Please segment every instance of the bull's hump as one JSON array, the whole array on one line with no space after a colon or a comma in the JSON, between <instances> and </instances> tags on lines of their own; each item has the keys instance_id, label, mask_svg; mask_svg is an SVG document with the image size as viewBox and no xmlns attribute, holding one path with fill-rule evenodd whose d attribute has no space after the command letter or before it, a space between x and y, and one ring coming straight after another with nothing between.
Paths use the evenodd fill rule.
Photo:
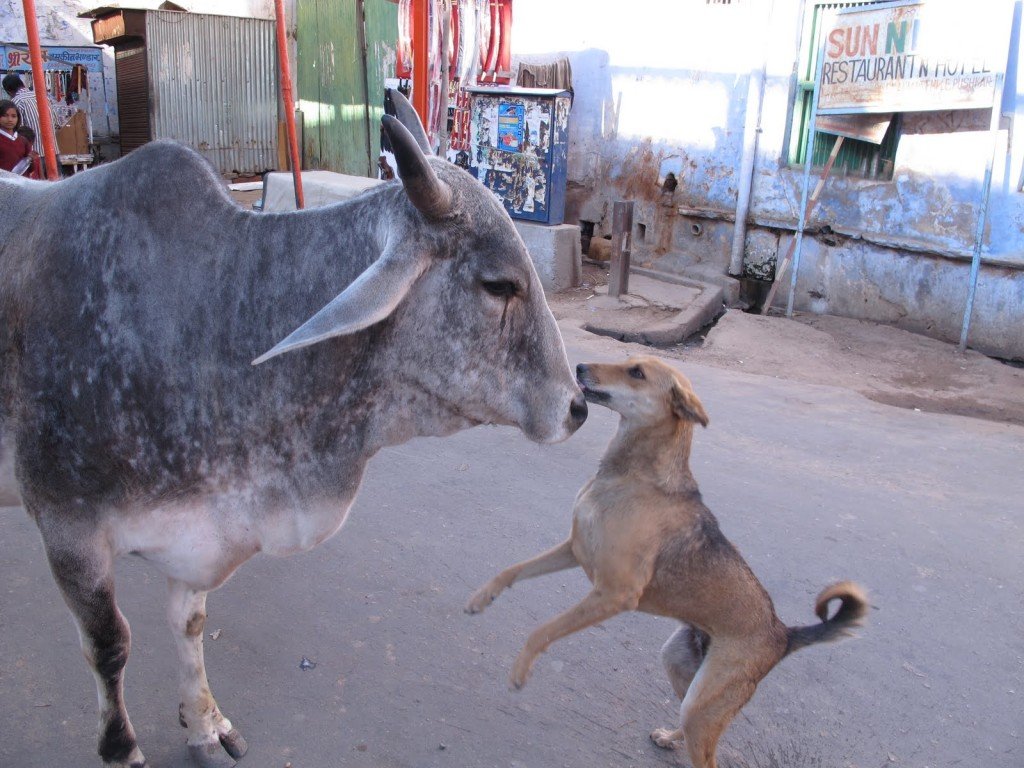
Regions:
<instances>
[{"instance_id":1,"label":"bull's hump","mask_svg":"<svg viewBox=\"0 0 1024 768\"><path fill-rule=\"evenodd\" d=\"M193 197L229 199L224 183L209 164L196 151L179 143L167 140L158 140L147 144L110 166L111 179L114 183L132 185L140 183L144 186L141 191L156 196L171 195L180 197L183 204L189 204Z\"/></svg>"}]
</instances>

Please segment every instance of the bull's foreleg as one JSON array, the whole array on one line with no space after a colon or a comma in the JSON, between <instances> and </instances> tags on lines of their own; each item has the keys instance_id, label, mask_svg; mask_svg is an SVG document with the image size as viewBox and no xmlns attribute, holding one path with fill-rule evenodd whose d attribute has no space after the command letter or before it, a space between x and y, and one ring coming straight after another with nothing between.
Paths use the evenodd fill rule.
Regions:
<instances>
[{"instance_id":1,"label":"bull's foreleg","mask_svg":"<svg viewBox=\"0 0 1024 768\"><path fill-rule=\"evenodd\" d=\"M187 742L191 758L202 768L227 768L245 753L247 746L241 735L221 713L210 690L205 669L203 646L203 633L206 616L206 592L193 590L180 581L169 579L169 600L168 617L179 658L179 674L181 697L179 720L188 733Z\"/></svg>"},{"instance_id":2,"label":"bull's foreleg","mask_svg":"<svg viewBox=\"0 0 1024 768\"><path fill-rule=\"evenodd\" d=\"M130 627L115 603L112 557L108 542L95 530L74 531L60 523L52 524L44 513L37 517L44 540L51 570L78 627L82 650L94 673L97 687L100 713L98 751L107 768L145 768L145 759L137 744L135 733L125 708L123 692L124 669L130 650Z\"/></svg>"}]
</instances>

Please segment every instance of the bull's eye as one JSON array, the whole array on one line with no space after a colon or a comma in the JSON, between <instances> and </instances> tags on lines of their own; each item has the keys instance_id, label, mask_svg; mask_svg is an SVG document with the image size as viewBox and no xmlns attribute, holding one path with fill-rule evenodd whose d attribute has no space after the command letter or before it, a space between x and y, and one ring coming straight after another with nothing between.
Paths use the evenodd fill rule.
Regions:
<instances>
[{"instance_id":1,"label":"bull's eye","mask_svg":"<svg viewBox=\"0 0 1024 768\"><path fill-rule=\"evenodd\" d=\"M644 373L640 366L634 366L628 369L628 375L635 379L645 379Z\"/></svg>"},{"instance_id":2,"label":"bull's eye","mask_svg":"<svg viewBox=\"0 0 1024 768\"><path fill-rule=\"evenodd\" d=\"M519 291L516 283L509 280L485 280L481 282L482 286L489 294L498 298L508 299L516 295Z\"/></svg>"}]
</instances>

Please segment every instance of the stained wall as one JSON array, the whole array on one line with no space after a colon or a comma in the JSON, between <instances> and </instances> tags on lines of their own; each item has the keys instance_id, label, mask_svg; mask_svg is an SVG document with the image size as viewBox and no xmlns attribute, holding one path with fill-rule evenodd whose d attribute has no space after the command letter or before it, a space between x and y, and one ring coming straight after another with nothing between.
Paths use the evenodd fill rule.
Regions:
<instances>
[{"instance_id":1,"label":"stained wall","mask_svg":"<svg viewBox=\"0 0 1024 768\"><path fill-rule=\"evenodd\" d=\"M566 222L593 221L598 235L609 231L611 202L628 199L638 202L633 258L648 267L679 274L722 276L728 273L745 143L757 135L743 263L751 271L771 274L798 223L803 169L789 165L792 114L805 3L800 0L776 0L772 3L636 0L626 5L599 0L585 4L516 0L513 39L514 64L567 57L572 65L575 97L571 120ZM905 114L891 180L830 178L809 225L794 302L798 309L888 322L950 340L958 340L967 296L971 253L980 212L986 160L994 148L988 130L990 110ZM983 252L983 258L969 345L995 355L1024 359L1024 193L1020 192L1024 147L1012 134L1024 114L1024 95L1018 91L1020 4L1018 0ZM762 73L765 81L759 121L757 89L749 89L752 73ZM662 186L669 171L679 180L672 192ZM778 297L787 298L789 276Z\"/></svg>"}]
</instances>

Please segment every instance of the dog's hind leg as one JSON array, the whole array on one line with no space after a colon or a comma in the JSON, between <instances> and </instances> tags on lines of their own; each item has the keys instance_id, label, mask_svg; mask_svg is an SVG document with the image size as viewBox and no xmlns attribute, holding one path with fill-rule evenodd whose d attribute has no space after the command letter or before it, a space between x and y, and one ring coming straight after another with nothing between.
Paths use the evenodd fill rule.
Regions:
<instances>
[{"instance_id":1,"label":"dog's hind leg","mask_svg":"<svg viewBox=\"0 0 1024 768\"><path fill-rule=\"evenodd\" d=\"M691 683L681 706L681 727L676 731L655 731L651 736L659 746L668 747L682 736L694 768L716 768L716 754L718 742L728 725L755 692L757 684L775 663L765 663L766 657L775 655L775 649L752 647L747 641L732 643L717 638L709 648L704 661Z\"/></svg>"},{"instance_id":2,"label":"dog's hind leg","mask_svg":"<svg viewBox=\"0 0 1024 768\"><path fill-rule=\"evenodd\" d=\"M701 630L683 623L662 647L661 657L669 679L678 698L683 699L707 652L710 641L709 635Z\"/></svg>"},{"instance_id":3,"label":"dog's hind leg","mask_svg":"<svg viewBox=\"0 0 1024 768\"><path fill-rule=\"evenodd\" d=\"M578 566L578 562L572 551L572 541L570 539L557 546L529 560L516 564L505 569L472 595L465 609L467 613L473 614L481 612L496 599L500 593L514 584L515 582Z\"/></svg>"}]
</instances>

